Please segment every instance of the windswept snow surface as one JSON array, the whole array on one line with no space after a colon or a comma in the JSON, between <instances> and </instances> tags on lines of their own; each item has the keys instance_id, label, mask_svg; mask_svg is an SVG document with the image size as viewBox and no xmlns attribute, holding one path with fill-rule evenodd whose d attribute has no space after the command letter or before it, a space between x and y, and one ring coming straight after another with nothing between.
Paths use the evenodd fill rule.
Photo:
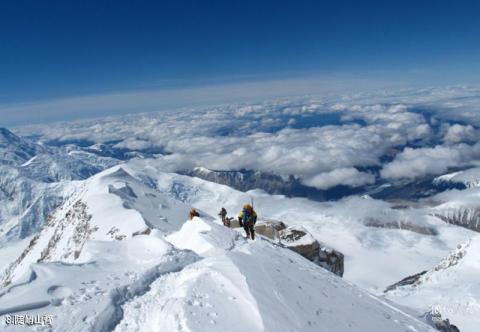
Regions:
<instances>
[{"instance_id":1,"label":"windswept snow surface","mask_svg":"<svg viewBox=\"0 0 480 332\"><path fill-rule=\"evenodd\" d=\"M174 273L199 258L191 252L178 251L162 239L162 234L155 232L149 236L143 235L124 241L88 241L78 262L71 264L59 261L46 263L35 263L30 266L29 271L22 280L0 291L0 315L26 314L33 315L53 315L53 331L111 331L123 317L122 304L147 291L151 283L163 274ZM2 331L30 331L34 327L6 325L3 316L0 325ZM37 330L42 330L42 326L36 326ZM45 326L45 330L50 330Z\"/></svg>"},{"instance_id":2,"label":"windswept snow surface","mask_svg":"<svg viewBox=\"0 0 480 332\"><path fill-rule=\"evenodd\" d=\"M293 252L260 238L253 242L245 240L238 231L226 228L212 218L202 206L215 205L220 200L229 207L244 201L248 195L205 181L161 172L140 162L117 166L82 181L73 182L74 192L50 217L38 234L34 236L27 247L7 268L2 277L3 286L0 290L0 328L6 331L28 330L32 327L7 325L4 316L16 314L53 315L52 331L178 331L182 330L201 331L209 330L296 331L302 330L321 331L430 331L430 327L316 265ZM197 206L202 217L185 222L192 201L203 202ZM49 330L48 327L36 326L37 330ZM137 235L150 229L150 234Z\"/></svg>"},{"instance_id":3,"label":"windswept snow surface","mask_svg":"<svg viewBox=\"0 0 480 332\"><path fill-rule=\"evenodd\" d=\"M152 284L149 292L129 302L123 307L124 317L115 331L371 331L430 331L429 327L383 302L296 254L260 238L256 241L247 241L236 232L214 223L197 218L184 224L180 231L166 238L176 246L194 251L203 258L174 275L164 275Z\"/></svg>"}]
</instances>

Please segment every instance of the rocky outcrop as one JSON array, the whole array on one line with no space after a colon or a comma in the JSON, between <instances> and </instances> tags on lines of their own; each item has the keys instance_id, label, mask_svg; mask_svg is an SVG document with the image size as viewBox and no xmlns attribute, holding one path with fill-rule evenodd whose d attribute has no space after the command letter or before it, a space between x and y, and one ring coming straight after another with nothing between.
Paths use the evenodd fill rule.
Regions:
<instances>
[{"instance_id":1,"label":"rocky outcrop","mask_svg":"<svg viewBox=\"0 0 480 332\"><path fill-rule=\"evenodd\" d=\"M103 157L83 151L81 147L68 146L51 148L46 144L39 144L30 139L18 136L4 128L0 128L0 246L14 239L24 239L40 231L49 214L62 204L68 196L67 192L70 185L69 180L80 180L88 178L104 169L111 167L120 162L112 158Z\"/></svg>"},{"instance_id":2,"label":"rocky outcrop","mask_svg":"<svg viewBox=\"0 0 480 332\"><path fill-rule=\"evenodd\" d=\"M264 236L272 240L273 240L279 239L279 232L283 230L288 227L282 222L280 221L266 220L268 221L263 221L255 225L255 229L256 233Z\"/></svg>"},{"instance_id":3,"label":"rocky outcrop","mask_svg":"<svg viewBox=\"0 0 480 332\"><path fill-rule=\"evenodd\" d=\"M279 237L281 244L306 258L320 266L340 276L343 276L344 270L344 256L341 252L325 246L320 243L309 233L303 227L292 226L279 231Z\"/></svg>"},{"instance_id":4,"label":"rocky outcrop","mask_svg":"<svg viewBox=\"0 0 480 332\"><path fill-rule=\"evenodd\" d=\"M387 287L384 291L384 293L397 289L399 287L411 285L415 285L419 281L420 277L427 273L427 271L422 271L422 272L409 276Z\"/></svg>"},{"instance_id":5,"label":"rocky outcrop","mask_svg":"<svg viewBox=\"0 0 480 332\"><path fill-rule=\"evenodd\" d=\"M344 255L340 252L331 248L326 247L321 244L319 254L317 258L314 262L330 271L338 276L342 277L344 273Z\"/></svg>"},{"instance_id":6,"label":"rocky outcrop","mask_svg":"<svg viewBox=\"0 0 480 332\"><path fill-rule=\"evenodd\" d=\"M468 249L470 245L470 241L467 241L467 242L457 245L457 248L448 255L441 260L440 263L435 266L432 272L444 270L456 265L465 257L467 253L467 249Z\"/></svg>"},{"instance_id":7,"label":"rocky outcrop","mask_svg":"<svg viewBox=\"0 0 480 332\"><path fill-rule=\"evenodd\" d=\"M406 230L420 234L425 235L438 235L438 231L434 227L430 227L425 225L420 225L416 224L406 221L388 221L386 222L372 218L370 218L365 222L365 226L370 227L380 228L395 229Z\"/></svg>"},{"instance_id":8,"label":"rocky outcrop","mask_svg":"<svg viewBox=\"0 0 480 332\"><path fill-rule=\"evenodd\" d=\"M90 223L92 217L88 212L87 206L82 200L76 200L64 215L59 216L54 213L50 214L42 229L31 241L29 245L15 261L8 266L0 277L0 286L5 286L11 283L14 273L23 265L28 265L34 262L45 262L58 260L67 261L74 261L78 258L86 242L89 238L91 234L99 229ZM62 215L62 208L55 210Z\"/></svg>"},{"instance_id":9,"label":"rocky outcrop","mask_svg":"<svg viewBox=\"0 0 480 332\"><path fill-rule=\"evenodd\" d=\"M480 208L472 207L461 208L449 210L443 212L439 212L432 214L447 223L467 228L468 229L480 232Z\"/></svg>"},{"instance_id":10,"label":"rocky outcrop","mask_svg":"<svg viewBox=\"0 0 480 332\"><path fill-rule=\"evenodd\" d=\"M286 194L292 192L296 187L301 185L299 180L292 176L285 179L278 175L270 173L248 170L212 170L201 167L197 167L190 171L185 173L186 175L193 176L209 181L221 184L227 185L238 190L246 191L259 188L273 194Z\"/></svg>"},{"instance_id":11,"label":"rocky outcrop","mask_svg":"<svg viewBox=\"0 0 480 332\"><path fill-rule=\"evenodd\" d=\"M287 227L284 223L280 221L268 220L260 220L254 227L257 234L262 235L272 240L275 240L279 238L278 232L286 228ZM237 218L227 218L226 224L231 228L237 228L241 227Z\"/></svg>"},{"instance_id":12,"label":"rocky outcrop","mask_svg":"<svg viewBox=\"0 0 480 332\"><path fill-rule=\"evenodd\" d=\"M442 317L440 313L432 312L427 312L429 313L426 313L424 319L425 317L426 322L431 326L442 332L460 332L459 328L456 326L450 323L449 319L442 319Z\"/></svg>"},{"instance_id":13,"label":"rocky outcrop","mask_svg":"<svg viewBox=\"0 0 480 332\"><path fill-rule=\"evenodd\" d=\"M384 293L397 290L399 288L408 291L415 292L425 284L432 280L439 279L434 277L437 274L453 268L459 264L466 257L468 248L470 247L471 241L466 242L458 245L457 248L444 258L432 269L428 271L423 271L417 274L407 277L385 289ZM424 318L428 324L440 331L445 332L459 332L459 329L454 325L450 323L449 319L443 319L441 315L440 309L436 309L437 305L431 305L430 311L425 314ZM454 274L450 277L454 278ZM442 287L438 289L443 289Z\"/></svg>"},{"instance_id":14,"label":"rocky outcrop","mask_svg":"<svg viewBox=\"0 0 480 332\"><path fill-rule=\"evenodd\" d=\"M304 228L297 226L288 227L284 222L276 220L260 220L255 226L256 235L261 235L268 239L277 243L297 253L320 266L332 272L341 277L344 272L344 255L340 252L324 245L319 242ZM240 227L237 219L231 218L229 222L231 228L236 228Z\"/></svg>"},{"instance_id":15,"label":"rocky outcrop","mask_svg":"<svg viewBox=\"0 0 480 332\"><path fill-rule=\"evenodd\" d=\"M225 224L227 226L231 228L239 228L240 226L239 222L237 218L233 218L229 217L231 218L227 218L227 220Z\"/></svg>"},{"instance_id":16,"label":"rocky outcrop","mask_svg":"<svg viewBox=\"0 0 480 332\"><path fill-rule=\"evenodd\" d=\"M151 231L152 231L151 228L148 227L142 231L137 231L133 233L132 232L132 237L138 236L141 235L150 235Z\"/></svg>"},{"instance_id":17,"label":"rocky outcrop","mask_svg":"<svg viewBox=\"0 0 480 332\"><path fill-rule=\"evenodd\" d=\"M254 189L261 189L272 195L280 194L292 197L304 197L318 201L337 199L354 194L358 194L364 191L362 187L356 188L340 185L329 189L323 190L303 184L300 178L292 175L285 177L273 173L242 169L243 170L212 170L202 167L197 167L192 170L181 172L182 174L225 185L244 192Z\"/></svg>"},{"instance_id":18,"label":"rocky outcrop","mask_svg":"<svg viewBox=\"0 0 480 332\"><path fill-rule=\"evenodd\" d=\"M419 273L407 277L387 287L384 291L384 293L391 291L403 286L409 286L416 287L421 284L425 281L430 279L432 275L439 271L446 270L456 265L465 257L467 249L470 245L470 241L465 242L467 243L459 244L456 249L447 256L442 259L434 268L429 271L423 271Z\"/></svg>"}]
</instances>

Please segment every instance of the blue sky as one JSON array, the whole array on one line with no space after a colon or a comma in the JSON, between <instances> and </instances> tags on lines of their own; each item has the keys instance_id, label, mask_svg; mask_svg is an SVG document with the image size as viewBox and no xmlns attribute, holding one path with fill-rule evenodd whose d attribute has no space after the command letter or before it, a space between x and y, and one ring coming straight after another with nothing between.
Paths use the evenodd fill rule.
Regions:
<instances>
[{"instance_id":1,"label":"blue sky","mask_svg":"<svg viewBox=\"0 0 480 332\"><path fill-rule=\"evenodd\" d=\"M167 90L186 89L249 83L301 79L327 81L333 76L341 89L341 81L376 82L383 87L384 82L425 85L476 83L480 68L480 44L479 1L365 1L174 1L170 2L152 1L4 1L0 6L0 112L6 112L6 105L79 96L117 93L122 91Z\"/></svg>"}]
</instances>

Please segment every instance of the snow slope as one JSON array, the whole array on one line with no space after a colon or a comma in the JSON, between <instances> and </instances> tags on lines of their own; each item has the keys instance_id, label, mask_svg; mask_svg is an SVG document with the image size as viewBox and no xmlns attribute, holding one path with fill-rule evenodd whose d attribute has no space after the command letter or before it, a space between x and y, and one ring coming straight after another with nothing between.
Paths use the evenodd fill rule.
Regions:
<instances>
[{"instance_id":1,"label":"snow slope","mask_svg":"<svg viewBox=\"0 0 480 332\"><path fill-rule=\"evenodd\" d=\"M300 198L290 198L280 195L269 195L262 191L255 190L244 193L223 185L177 174L160 172L155 160L133 160L122 167L156 190L201 209L211 215L216 215L223 205L231 216L236 216L244 204L253 200L260 219L280 220L291 226L300 226L305 228L320 242L345 254L345 279L380 295L387 286L407 276L429 268L434 265L458 244L472 236L473 232L447 224L432 215L428 208L400 210L392 208L392 204L368 198L352 197L340 201L320 203Z\"/></svg>"},{"instance_id":2,"label":"snow slope","mask_svg":"<svg viewBox=\"0 0 480 332\"><path fill-rule=\"evenodd\" d=\"M48 214L55 208L60 205L68 194L70 185L67 181L84 179L118 163L115 159L78 151L78 147L48 147L17 136L6 129L0 127L0 247L18 239L22 239L30 236L39 230Z\"/></svg>"},{"instance_id":3,"label":"snow slope","mask_svg":"<svg viewBox=\"0 0 480 332\"><path fill-rule=\"evenodd\" d=\"M150 236L143 235L124 241L88 241L77 263L68 263L61 261L45 263L35 263L30 266L29 271L22 280L0 291L0 316L16 314L41 315L53 315L53 331L109 331L123 318L122 304L147 291L151 283L161 275L176 272L198 259L193 253L177 250L163 240L163 234L154 231ZM0 322L1 331L32 331L32 326L23 326L6 325L3 316ZM47 325L44 329L49 330Z\"/></svg>"},{"instance_id":4,"label":"snow slope","mask_svg":"<svg viewBox=\"0 0 480 332\"><path fill-rule=\"evenodd\" d=\"M149 228L156 228L166 234L180 228L190 209L188 205L170 198L163 196L147 187L129 174L121 166L117 166L86 180L73 183L76 189L64 203L51 214L41 231L35 236L19 258L10 264L0 277L0 283L7 284L14 282L23 276L28 270L30 265L35 262L52 261L60 260L71 263L79 257L86 242L90 240L110 241L131 238L134 234L143 232Z\"/></svg>"},{"instance_id":5,"label":"snow slope","mask_svg":"<svg viewBox=\"0 0 480 332\"><path fill-rule=\"evenodd\" d=\"M283 248L278 247L265 240L247 241L236 232L214 223L196 218L185 224L179 232L172 234L166 238L177 247L195 251L202 259L188 266L177 274L163 276L153 283L150 291L128 303L124 307L124 317L115 331L309 331L429 331L429 327L326 271L300 256Z\"/></svg>"},{"instance_id":6,"label":"snow slope","mask_svg":"<svg viewBox=\"0 0 480 332\"><path fill-rule=\"evenodd\" d=\"M0 291L0 327L6 331L18 331L23 329L6 324L5 316L14 314L53 314L53 331L101 331L190 330L195 331L218 330L289 331L307 330L318 331L430 331L430 327L316 265L293 252L260 238L254 242L248 242L236 231L223 227L200 207L201 218L185 222L190 206L188 197L209 200L209 195L216 194L226 200L246 197L224 196L223 187L197 179L199 187L186 188L185 178L155 170L159 183L145 184L148 165L134 171L129 164L109 169L87 180L74 182L75 191L51 216L23 253L8 267L2 278L3 287ZM169 186L170 191L163 191L160 184ZM230 194L245 195L231 190ZM185 192L197 194L185 197ZM205 191L209 186L217 190Z\"/></svg>"},{"instance_id":7,"label":"snow slope","mask_svg":"<svg viewBox=\"0 0 480 332\"><path fill-rule=\"evenodd\" d=\"M480 251L480 236L477 236L460 245L433 268L423 275L412 285L400 287L392 291L387 292L386 297L391 300L404 306L415 309L419 314L431 311L440 313L443 317L447 317L463 332L473 332L478 331L478 317L480 313L480 290L478 286L480 278L480 259L478 255Z\"/></svg>"},{"instance_id":8,"label":"snow slope","mask_svg":"<svg viewBox=\"0 0 480 332\"><path fill-rule=\"evenodd\" d=\"M439 184L443 182L450 183L459 183L463 184L467 188L480 187L480 168L475 167L465 170L451 173L440 176L434 179L434 184Z\"/></svg>"}]
</instances>

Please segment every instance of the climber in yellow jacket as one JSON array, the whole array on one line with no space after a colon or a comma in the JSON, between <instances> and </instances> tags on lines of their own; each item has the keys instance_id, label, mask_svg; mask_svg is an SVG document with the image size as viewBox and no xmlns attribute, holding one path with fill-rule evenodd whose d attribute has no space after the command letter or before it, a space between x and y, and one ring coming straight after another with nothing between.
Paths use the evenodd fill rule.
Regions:
<instances>
[{"instance_id":1,"label":"climber in yellow jacket","mask_svg":"<svg viewBox=\"0 0 480 332\"><path fill-rule=\"evenodd\" d=\"M253 241L255 237L255 233L254 226L257 220L257 214L254 210L252 206L249 204L245 204L247 205L244 205L241 211L238 216L239 224L244 228L246 233L246 237L252 239Z\"/></svg>"}]
</instances>

